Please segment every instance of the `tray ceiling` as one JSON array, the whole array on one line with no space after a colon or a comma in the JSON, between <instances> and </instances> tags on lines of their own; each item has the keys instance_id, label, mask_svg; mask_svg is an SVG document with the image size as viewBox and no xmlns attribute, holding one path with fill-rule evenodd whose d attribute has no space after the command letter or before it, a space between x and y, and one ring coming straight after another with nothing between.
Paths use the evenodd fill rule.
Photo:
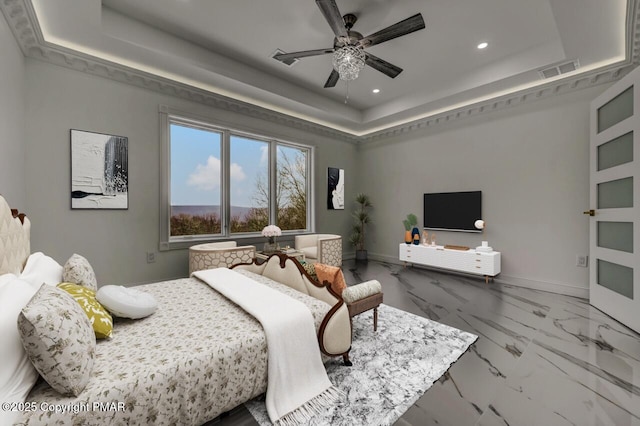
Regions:
<instances>
[{"instance_id":1,"label":"tray ceiling","mask_svg":"<svg viewBox=\"0 0 640 426\"><path fill-rule=\"evenodd\" d=\"M290 68L270 57L278 49L287 52L333 47L333 33L314 1L254 0L215 2L200 0L36 0L19 2L7 0L3 9L6 17L11 3L23 3L31 10L44 45L144 73L309 122L355 137L363 137L510 95L534 90L604 70L615 71L613 78L632 63L632 36L635 31L635 4L628 5L626 0L412 0L336 0L341 13L354 13L359 18L353 29L366 36L419 12L424 16L426 29L368 48L369 52L404 69L397 78L392 79L367 66L348 87L341 81L332 89L322 88L331 70L331 55L302 58ZM577 70L548 79L541 78L540 70L569 61L579 64ZM486 41L489 46L481 51L475 46Z\"/></svg>"}]
</instances>

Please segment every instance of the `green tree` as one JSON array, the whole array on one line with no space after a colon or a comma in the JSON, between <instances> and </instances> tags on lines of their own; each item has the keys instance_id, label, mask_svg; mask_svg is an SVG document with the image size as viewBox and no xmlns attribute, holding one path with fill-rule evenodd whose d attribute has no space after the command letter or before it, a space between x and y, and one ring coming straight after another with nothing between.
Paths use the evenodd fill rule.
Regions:
<instances>
[{"instance_id":1,"label":"green tree","mask_svg":"<svg viewBox=\"0 0 640 426\"><path fill-rule=\"evenodd\" d=\"M217 234L221 232L221 223L219 215L215 213L203 215L190 215L182 213L178 215L172 215L170 219L171 236L207 234Z\"/></svg>"}]
</instances>

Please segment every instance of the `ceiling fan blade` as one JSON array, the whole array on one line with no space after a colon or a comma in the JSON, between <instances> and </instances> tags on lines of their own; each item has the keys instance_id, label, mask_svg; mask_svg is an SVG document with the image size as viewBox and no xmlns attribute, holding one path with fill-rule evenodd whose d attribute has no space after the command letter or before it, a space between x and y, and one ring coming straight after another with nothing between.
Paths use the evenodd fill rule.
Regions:
<instances>
[{"instance_id":1,"label":"ceiling fan blade","mask_svg":"<svg viewBox=\"0 0 640 426\"><path fill-rule=\"evenodd\" d=\"M404 70L396 66L373 55L367 52L366 54L365 63L369 66L392 78L394 78Z\"/></svg>"},{"instance_id":2,"label":"ceiling fan blade","mask_svg":"<svg viewBox=\"0 0 640 426\"><path fill-rule=\"evenodd\" d=\"M328 88L335 87L336 84L339 78L339 73L333 69L331 73L324 86L324 88Z\"/></svg>"},{"instance_id":3,"label":"ceiling fan blade","mask_svg":"<svg viewBox=\"0 0 640 426\"><path fill-rule=\"evenodd\" d=\"M316 0L316 4L317 4L336 37L348 37L347 30L345 26L344 20L339 10L335 0Z\"/></svg>"},{"instance_id":4,"label":"ceiling fan blade","mask_svg":"<svg viewBox=\"0 0 640 426\"><path fill-rule=\"evenodd\" d=\"M306 57L315 56L333 53L335 49L331 48L327 48L325 49L321 49L302 51L289 53L285 53L274 55L273 57L278 60L283 61L301 58Z\"/></svg>"},{"instance_id":5,"label":"ceiling fan blade","mask_svg":"<svg viewBox=\"0 0 640 426\"><path fill-rule=\"evenodd\" d=\"M421 14L419 13L377 32L361 39L358 43L363 47L367 47L382 43L389 40L417 31L425 28L425 23Z\"/></svg>"}]
</instances>

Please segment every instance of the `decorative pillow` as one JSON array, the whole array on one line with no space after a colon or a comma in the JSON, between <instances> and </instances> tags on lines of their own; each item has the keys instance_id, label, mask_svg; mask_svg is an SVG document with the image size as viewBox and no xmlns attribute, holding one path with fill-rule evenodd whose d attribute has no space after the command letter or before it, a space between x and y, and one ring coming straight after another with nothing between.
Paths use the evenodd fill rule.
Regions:
<instances>
[{"instance_id":1,"label":"decorative pillow","mask_svg":"<svg viewBox=\"0 0 640 426\"><path fill-rule=\"evenodd\" d=\"M111 316L107 310L98 302L95 296L96 292L86 287L72 283L61 283L57 286L70 294L79 304L88 317L91 323L97 339L109 338L112 334L113 326L113 321Z\"/></svg>"},{"instance_id":2,"label":"decorative pillow","mask_svg":"<svg viewBox=\"0 0 640 426\"><path fill-rule=\"evenodd\" d=\"M151 294L138 290L122 286L108 285L100 288L96 294L97 300L115 316L124 318L137 319L152 315L157 309L158 305L156 300Z\"/></svg>"},{"instance_id":3,"label":"decorative pillow","mask_svg":"<svg viewBox=\"0 0 640 426\"><path fill-rule=\"evenodd\" d=\"M61 282L62 282L63 267L52 258L40 252L37 252L30 255L20 276L20 279L28 282L38 288L44 283L54 286Z\"/></svg>"},{"instance_id":4,"label":"decorative pillow","mask_svg":"<svg viewBox=\"0 0 640 426\"><path fill-rule=\"evenodd\" d=\"M17 323L24 349L35 368L53 389L65 395L79 395L86 386L93 368L96 345L95 335L88 318L80 306L68 293L56 287L43 285L19 314Z\"/></svg>"},{"instance_id":5,"label":"decorative pillow","mask_svg":"<svg viewBox=\"0 0 640 426\"><path fill-rule=\"evenodd\" d=\"M317 275L315 269L315 264L310 262L304 262L306 263L302 264L303 267L307 273L308 274L315 280L319 279L317 277Z\"/></svg>"},{"instance_id":6,"label":"decorative pillow","mask_svg":"<svg viewBox=\"0 0 640 426\"><path fill-rule=\"evenodd\" d=\"M38 375L22 345L21 338L16 325L20 311L26 305L36 292L37 288L11 274L0 275L0 358L1 362L0 373L0 402L7 403L15 402L20 403L24 402L30 390L36 382ZM10 425L18 421L19 411L10 411L0 410L0 425Z\"/></svg>"},{"instance_id":7,"label":"decorative pillow","mask_svg":"<svg viewBox=\"0 0 640 426\"><path fill-rule=\"evenodd\" d=\"M93 269L87 259L77 254L73 254L64 265L64 269L62 277L62 281L81 285L97 292L97 280Z\"/></svg>"},{"instance_id":8,"label":"decorative pillow","mask_svg":"<svg viewBox=\"0 0 640 426\"><path fill-rule=\"evenodd\" d=\"M319 263L315 263L315 271L320 282L328 281L331 285L332 290L340 296L346 287L346 285L342 271L339 267Z\"/></svg>"}]
</instances>

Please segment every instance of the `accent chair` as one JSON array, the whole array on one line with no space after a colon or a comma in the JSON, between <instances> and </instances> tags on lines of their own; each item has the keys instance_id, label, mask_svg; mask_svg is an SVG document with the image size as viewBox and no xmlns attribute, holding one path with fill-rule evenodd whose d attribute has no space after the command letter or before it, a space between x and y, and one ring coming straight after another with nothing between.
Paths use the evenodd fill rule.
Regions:
<instances>
[{"instance_id":1,"label":"accent chair","mask_svg":"<svg viewBox=\"0 0 640 426\"><path fill-rule=\"evenodd\" d=\"M237 246L236 241L227 241L225 242L219 242L194 245L189 248L189 275L195 271L225 267L230 267L235 264L252 262L255 257L256 250L255 246L250 245L246 246Z\"/></svg>"},{"instance_id":2,"label":"accent chair","mask_svg":"<svg viewBox=\"0 0 640 426\"><path fill-rule=\"evenodd\" d=\"M299 235L295 236L295 249L304 253L306 262L319 263L341 267L342 263L342 236L333 234L307 234L305 235Z\"/></svg>"}]
</instances>

